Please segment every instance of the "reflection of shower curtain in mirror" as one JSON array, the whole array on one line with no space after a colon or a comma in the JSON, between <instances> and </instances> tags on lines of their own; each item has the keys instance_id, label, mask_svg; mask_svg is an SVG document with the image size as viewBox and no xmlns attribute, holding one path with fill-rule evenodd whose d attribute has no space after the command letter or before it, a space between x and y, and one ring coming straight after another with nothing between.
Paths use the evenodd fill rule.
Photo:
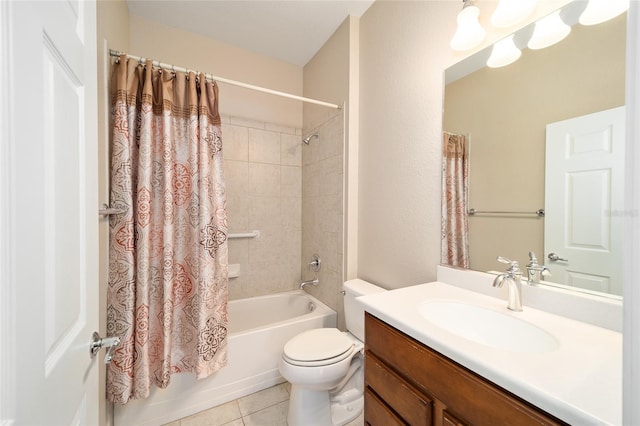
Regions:
<instances>
[{"instance_id":1,"label":"reflection of shower curtain in mirror","mask_svg":"<svg viewBox=\"0 0 640 426\"><path fill-rule=\"evenodd\" d=\"M153 385L163 388L167 386L173 373L190 372L202 379L226 365L228 279L227 274L227 217L222 165L222 148L217 85L200 75L168 72L122 56L114 65L112 78L113 104L111 206L126 211L110 217L110 266L107 299L107 332L109 336L120 336L121 340L107 369L107 399L125 404L130 398L147 398Z\"/></svg>"},{"instance_id":2,"label":"reflection of shower curtain in mirror","mask_svg":"<svg viewBox=\"0 0 640 426\"><path fill-rule=\"evenodd\" d=\"M445 132L443 136L442 183L442 209L441 260L442 264L467 268L469 267L468 228L468 156L465 136Z\"/></svg>"}]
</instances>

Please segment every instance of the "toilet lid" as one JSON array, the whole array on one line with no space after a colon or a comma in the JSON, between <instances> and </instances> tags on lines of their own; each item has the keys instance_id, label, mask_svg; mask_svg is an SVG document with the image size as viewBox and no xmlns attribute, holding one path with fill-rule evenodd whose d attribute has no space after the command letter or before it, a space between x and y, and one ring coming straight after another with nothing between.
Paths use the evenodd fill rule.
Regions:
<instances>
[{"instance_id":1,"label":"toilet lid","mask_svg":"<svg viewBox=\"0 0 640 426\"><path fill-rule=\"evenodd\" d=\"M296 363L315 363L320 361L333 359L339 357L342 359L352 352L355 345L353 341L336 328L321 328L319 329L314 329L303 332L289 340L284 347L284 354L287 359Z\"/></svg>"}]
</instances>

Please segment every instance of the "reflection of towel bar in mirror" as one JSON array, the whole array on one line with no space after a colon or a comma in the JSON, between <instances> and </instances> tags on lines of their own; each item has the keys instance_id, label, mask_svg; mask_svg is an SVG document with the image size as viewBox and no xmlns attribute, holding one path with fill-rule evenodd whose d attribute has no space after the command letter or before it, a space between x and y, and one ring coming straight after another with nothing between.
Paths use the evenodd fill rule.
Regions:
<instances>
[{"instance_id":1,"label":"reflection of towel bar in mirror","mask_svg":"<svg viewBox=\"0 0 640 426\"><path fill-rule=\"evenodd\" d=\"M246 233L232 233L228 234L228 239L250 238L258 238L260 235L260 231L256 230L254 230L254 231Z\"/></svg>"},{"instance_id":2,"label":"reflection of towel bar in mirror","mask_svg":"<svg viewBox=\"0 0 640 426\"><path fill-rule=\"evenodd\" d=\"M477 210L472 208L468 210L469 217L470 216L487 214L490 215L534 215L541 218L545 216L545 209L539 209L533 212L515 211L489 211Z\"/></svg>"}]
</instances>

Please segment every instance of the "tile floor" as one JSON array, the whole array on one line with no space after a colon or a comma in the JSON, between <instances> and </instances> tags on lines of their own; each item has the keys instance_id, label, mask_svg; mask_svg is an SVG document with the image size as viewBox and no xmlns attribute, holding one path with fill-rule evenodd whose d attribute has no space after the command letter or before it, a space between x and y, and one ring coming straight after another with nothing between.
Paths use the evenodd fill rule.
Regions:
<instances>
[{"instance_id":1,"label":"tile floor","mask_svg":"<svg viewBox=\"0 0 640 426\"><path fill-rule=\"evenodd\" d=\"M286 382L210 409L168 424L164 426L286 426L290 385ZM358 418L345 426L362 426L364 423L362 413Z\"/></svg>"}]
</instances>

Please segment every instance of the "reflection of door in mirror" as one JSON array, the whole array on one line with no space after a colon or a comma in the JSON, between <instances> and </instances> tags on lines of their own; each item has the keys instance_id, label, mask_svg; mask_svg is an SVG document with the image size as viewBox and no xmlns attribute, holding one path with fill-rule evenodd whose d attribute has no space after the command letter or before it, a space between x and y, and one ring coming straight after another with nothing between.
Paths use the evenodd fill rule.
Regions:
<instances>
[{"instance_id":1,"label":"reflection of door in mirror","mask_svg":"<svg viewBox=\"0 0 640 426\"><path fill-rule=\"evenodd\" d=\"M546 133L546 163L545 205L547 216L544 241L546 263L551 272L553 282L584 289L618 295L622 295L622 224L624 176L625 106L549 124Z\"/></svg>"}]
</instances>

